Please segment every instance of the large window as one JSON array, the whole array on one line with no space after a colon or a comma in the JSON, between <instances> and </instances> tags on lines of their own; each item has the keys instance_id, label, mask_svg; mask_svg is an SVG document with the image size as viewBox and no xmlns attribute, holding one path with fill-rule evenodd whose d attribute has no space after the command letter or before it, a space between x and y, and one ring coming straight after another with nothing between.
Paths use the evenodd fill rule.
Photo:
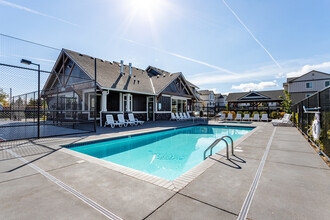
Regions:
<instances>
[{"instance_id":1,"label":"large window","mask_svg":"<svg viewBox=\"0 0 330 220\"><path fill-rule=\"evenodd\" d=\"M312 82L307 82L306 84L306 88L312 88Z\"/></svg>"},{"instance_id":2,"label":"large window","mask_svg":"<svg viewBox=\"0 0 330 220\"><path fill-rule=\"evenodd\" d=\"M123 97L123 110L126 112L132 112L132 108L133 104L132 104L133 102L132 101L133 99L131 94L124 94Z\"/></svg>"},{"instance_id":3,"label":"large window","mask_svg":"<svg viewBox=\"0 0 330 220\"><path fill-rule=\"evenodd\" d=\"M187 110L187 100L176 99L172 99L172 112L175 113L186 112Z\"/></svg>"},{"instance_id":4,"label":"large window","mask_svg":"<svg viewBox=\"0 0 330 220\"><path fill-rule=\"evenodd\" d=\"M172 99L172 112L175 113L177 112L177 99Z\"/></svg>"}]
</instances>

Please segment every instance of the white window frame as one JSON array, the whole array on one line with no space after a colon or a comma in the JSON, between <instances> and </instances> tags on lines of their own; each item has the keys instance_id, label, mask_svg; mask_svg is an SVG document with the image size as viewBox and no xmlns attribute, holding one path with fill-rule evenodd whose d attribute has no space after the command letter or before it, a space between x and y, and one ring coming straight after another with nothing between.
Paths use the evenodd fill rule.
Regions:
<instances>
[{"instance_id":1,"label":"white window frame","mask_svg":"<svg viewBox=\"0 0 330 220\"><path fill-rule=\"evenodd\" d=\"M129 93L125 93L127 94L123 94L122 105L123 112L132 112L133 110L133 95ZM126 100L126 104L127 104L125 107L125 102ZM126 109L124 108L126 107Z\"/></svg>"},{"instance_id":2,"label":"white window frame","mask_svg":"<svg viewBox=\"0 0 330 220\"><path fill-rule=\"evenodd\" d=\"M330 81L328 80L326 80L324 85L326 86L324 87L327 87L330 86ZM329 83L329 85L327 86L326 84Z\"/></svg>"},{"instance_id":3,"label":"white window frame","mask_svg":"<svg viewBox=\"0 0 330 220\"><path fill-rule=\"evenodd\" d=\"M313 88L313 86L312 82L306 82L306 84L305 85L307 89L309 89ZM310 85L310 87L307 86Z\"/></svg>"}]
</instances>

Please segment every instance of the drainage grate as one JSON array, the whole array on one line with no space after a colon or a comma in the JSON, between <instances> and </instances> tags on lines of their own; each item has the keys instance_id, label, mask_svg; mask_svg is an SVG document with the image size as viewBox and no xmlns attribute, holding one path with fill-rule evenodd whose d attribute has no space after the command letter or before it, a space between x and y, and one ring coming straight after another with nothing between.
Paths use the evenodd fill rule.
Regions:
<instances>
[{"instance_id":1,"label":"drainage grate","mask_svg":"<svg viewBox=\"0 0 330 220\"><path fill-rule=\"evenodd\" d=\"M245 220L247 217L248 212L257 187L259 181L263 170L264 165L268 155L273 138L276 130L276 128L275 128L270 138L268 143L264 154L260 163L255 177L249 191L245 200L242 207L238 217L238 220Z\"/></svg>"}]
</instances>

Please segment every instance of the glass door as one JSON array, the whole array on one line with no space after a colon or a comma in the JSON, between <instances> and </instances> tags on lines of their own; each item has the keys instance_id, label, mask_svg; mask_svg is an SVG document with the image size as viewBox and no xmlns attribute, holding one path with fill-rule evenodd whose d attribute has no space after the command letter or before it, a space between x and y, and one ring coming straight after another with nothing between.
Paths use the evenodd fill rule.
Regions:
<instances>
[{"instance_id":1,"label":"glass door","mask_svg":"<svg viewBox=\"0 0 330 220\"><path fill-rule=\"evenodd\" d=\"M153 121L154 119L154 97L147 97L147 120L149 121Z\"/></svg>"}]
</instances>

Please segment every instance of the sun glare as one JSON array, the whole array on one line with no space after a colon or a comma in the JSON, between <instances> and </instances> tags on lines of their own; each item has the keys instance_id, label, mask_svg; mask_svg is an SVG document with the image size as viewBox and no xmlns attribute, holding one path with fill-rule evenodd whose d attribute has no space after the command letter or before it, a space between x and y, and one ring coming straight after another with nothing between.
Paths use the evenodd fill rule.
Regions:
<instances>
[{"instance_id":1,"label":"sun glare","mask_svg":"<svg viewBox=\"0 0 330 220\"><path fill-rule=\"evenodd\" d=\"M130 7L133 14L137 15L142 18L146 18L150 19L150 18L154 19L155 16L160 16L161 14L162 8L163 10L166 5L166 1L164 0L130 0Z\"/></svg>"}]
</instances>

